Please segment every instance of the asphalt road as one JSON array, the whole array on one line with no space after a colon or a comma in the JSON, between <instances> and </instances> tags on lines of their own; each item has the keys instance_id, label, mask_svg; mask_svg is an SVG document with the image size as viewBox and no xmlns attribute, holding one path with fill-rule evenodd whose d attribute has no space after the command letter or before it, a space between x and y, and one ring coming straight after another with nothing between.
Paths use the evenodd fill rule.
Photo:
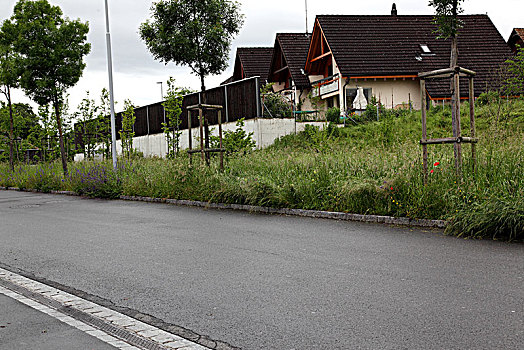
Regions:
<instances>
[{"instance_id":1,"label":"asphalt road","mask_svg":"<svg viewBox=\"0 0 524 350\"><path fill-rule=\"evenodd\" d=\"M117 306L139 311L167 322L245 349L524 349L524 245L485 241L462 240L416 229L295 217L256 215L242 212L210 210L133 202L92 200L63 196L0 191L0 265L68 286L112 302Z\"/></svg>"}]
</instances>

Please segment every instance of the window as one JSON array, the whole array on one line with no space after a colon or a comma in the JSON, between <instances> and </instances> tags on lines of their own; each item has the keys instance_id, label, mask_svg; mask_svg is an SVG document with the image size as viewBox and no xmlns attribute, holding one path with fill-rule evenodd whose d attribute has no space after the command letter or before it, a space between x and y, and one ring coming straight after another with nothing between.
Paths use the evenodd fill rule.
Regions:
<instances>
[{"instance_id":1,"label":"window","mask_svg":"<svg viewBox=\"0 0 524 350\"><path fill-rule=\"evenodd\" d=\"M432 53L428 46L424 44L421 44L420 46L424 54L430 54Z\"/></svg>"},{"instance_id":2,"label":"window","mask_svg":"<svg viewBox=\"0 0 524 350\"><path fill-rule=\"evenodd\" d=\"M357 94L357 88L347 88L346 91L346 108L349 109L353 109L353 102ZM364 95L369 104L372 95L372 89L370 88L363 88Z\"/></svg>"}]
</instances>

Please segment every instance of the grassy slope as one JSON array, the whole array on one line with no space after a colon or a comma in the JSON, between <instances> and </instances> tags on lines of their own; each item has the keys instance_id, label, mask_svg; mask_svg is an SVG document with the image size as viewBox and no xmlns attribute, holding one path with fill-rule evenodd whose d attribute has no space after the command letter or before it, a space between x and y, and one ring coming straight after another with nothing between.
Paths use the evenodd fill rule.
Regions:
<instances>
[{"instance_id":1,"label":"grassy slope","mask_svg":"<svg viewBox=\"0 0 524 350\"><path fill-rule=\"evenodd\" d=\"M519 101L509 104L492 104L478 109L477 129L479 138L477 170L473 171L470 160L470 145L464 145L464 175L462 181L455 176L452 145L429 146L429 158L433 169L428 186L423 185L421 172L420 113L389 116L377 122L322 132L311 128L304 133L284 137L270 148L228 158L225 172L218 171L215 163L209 168L196 164L190 169L187 158L170 161L155 159L136 160L130 163L122 163L118 178L104 170L108 165L85 163L73 165L70 177L63 179L54 164L43 167L23 167L14 174L9 174L6 167L0 166L0 185L43 189L68 189L87 194L110 197L120 194L247 204L268 206L312 209L451 220L448 232L459 235L500 239L522 239L524 235L524 149L524 102ZM433 110L428 121L429 137L451 136L449 110ZM464 135L468 135L469 125L467 120L463 120Z\"/></svg>"}]
</instances>

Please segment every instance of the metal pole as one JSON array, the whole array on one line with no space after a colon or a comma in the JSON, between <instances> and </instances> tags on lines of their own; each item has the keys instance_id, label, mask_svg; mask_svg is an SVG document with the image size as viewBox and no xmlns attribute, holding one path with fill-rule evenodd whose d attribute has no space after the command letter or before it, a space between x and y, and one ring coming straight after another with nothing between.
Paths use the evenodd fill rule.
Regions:
<instances>
[{"instance_id":1,"label":"metal pole","mask_svg":"<svg viewBox=\"0 0 524 350\"><path fill-rule=\"evenodd\" d=\"M116 139L116 124L115 120L114 99L113 77L112 68L111 39L109 25L108 2L109 1L105 0L106 29L107 60L108 68L109 85L110 103L111 119L112 153L113 168L116 172L117 166L117 162Z\"/></svg>"},{"instance_id":2,"label":"metal pole","mask_svg":"<svg viewBox=\"0 0 524 350\"><path fill-rule=\"evenodd\" d=\"M164 98L163 91L163 82L161 81L156 83L159 84L160 84L161 92L161 100L162 102Z\"/></svg>"}]
</instances>

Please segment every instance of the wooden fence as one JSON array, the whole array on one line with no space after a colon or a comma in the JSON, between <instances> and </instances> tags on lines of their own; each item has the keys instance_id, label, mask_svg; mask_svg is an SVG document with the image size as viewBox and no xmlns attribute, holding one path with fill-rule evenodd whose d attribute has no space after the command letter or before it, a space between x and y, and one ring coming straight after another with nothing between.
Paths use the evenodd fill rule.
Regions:
<instances>
[{"instance_id":1,"label":"wooden fence","mask_svg":"<svg viewBox=\"0 0 524 350\"><path fill-rule=\"evenodd\" d=\"M253 119L261 115L260 88L260 83L258 77L251 78L234 82L211 89L203 93L199 92L185 95L183 100L180 130L188 129L187 112L187 107L201 103L216 105L221 105L225 108L222 114L225 122L233 122L242 118L249 119ZM135 137L162 133L162 125L165 121L164 107L161 102L134 109L136 118L134 128ZM74 127L76 149L80 150L84 148L85 142L89 138L96 138L96 135L90 135L84 132L89 121L76 123ZM218 115L216 111L209 111L207 115L211 126L218 124ZM118 131L122 129L122 112L116 114L115 118L117 133L117 139L119 138ZM198 111L192 111L191 126L196 127L199 125L198 120Z\"/></svg>"}]
</instances>

